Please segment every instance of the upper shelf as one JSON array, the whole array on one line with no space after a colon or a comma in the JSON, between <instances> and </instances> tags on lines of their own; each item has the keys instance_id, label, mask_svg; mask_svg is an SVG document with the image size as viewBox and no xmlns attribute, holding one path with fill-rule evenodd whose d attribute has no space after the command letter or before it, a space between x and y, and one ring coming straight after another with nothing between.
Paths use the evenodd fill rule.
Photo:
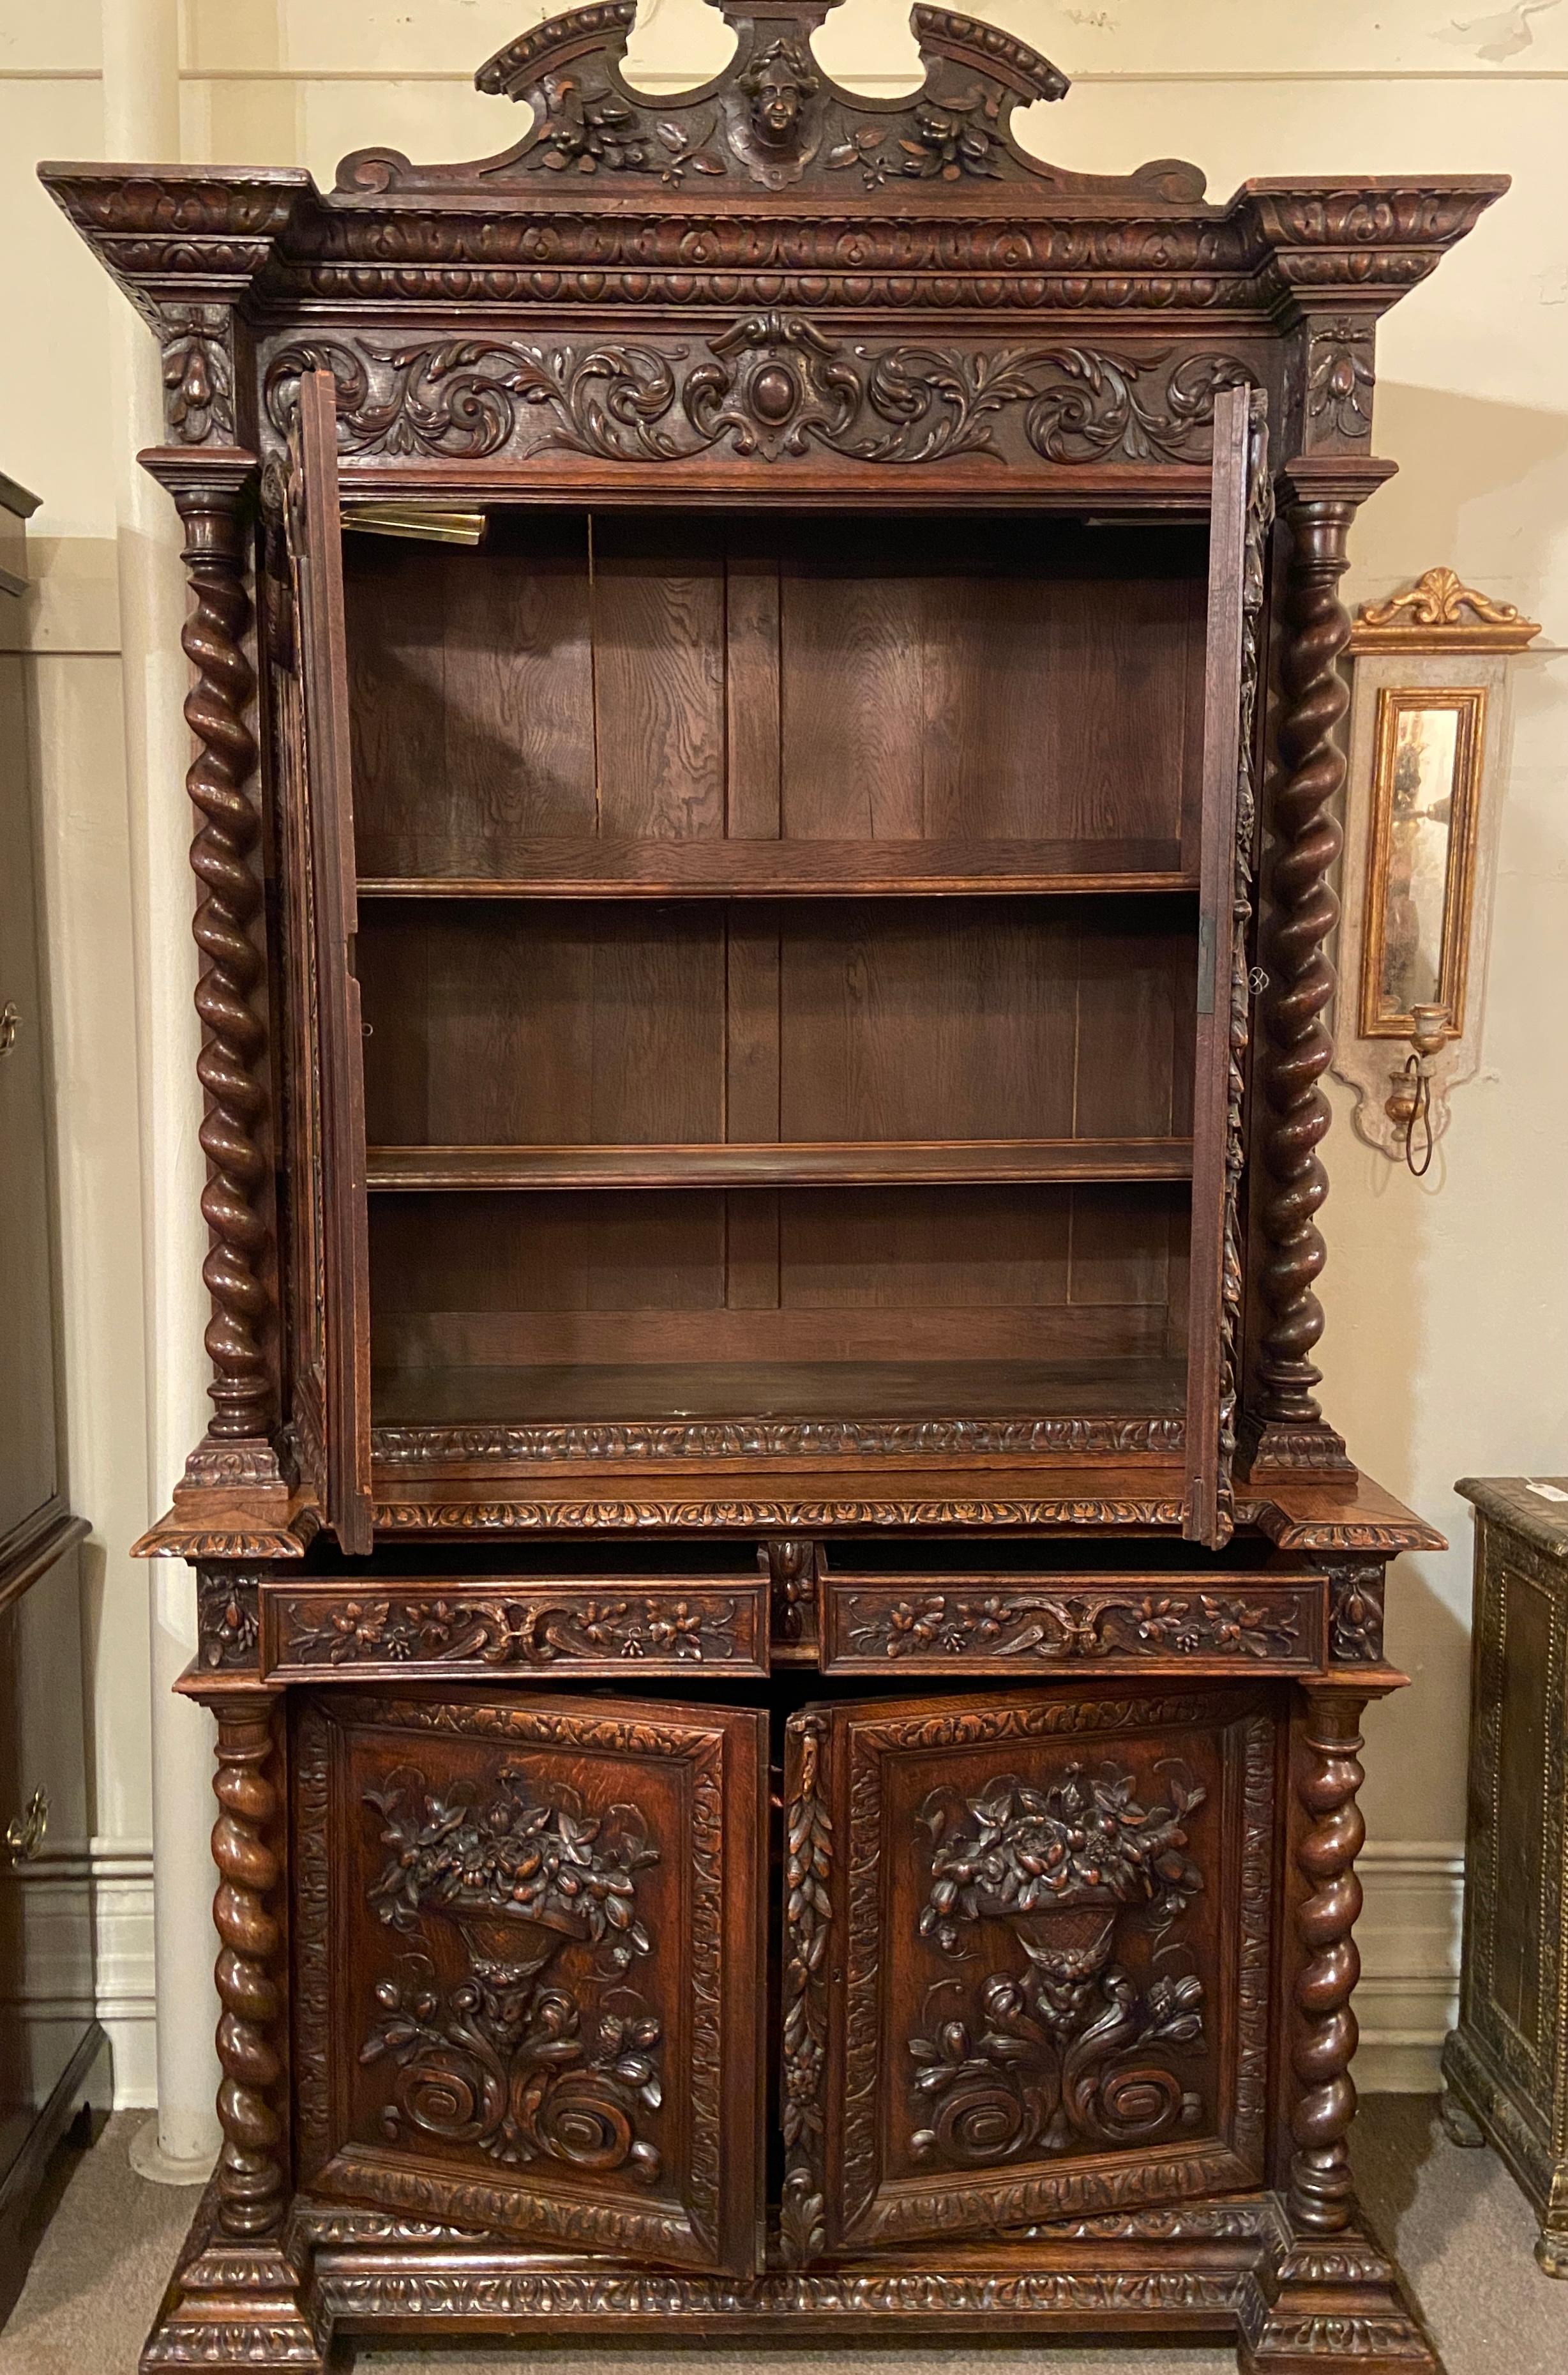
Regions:
<instances>
[{"instance_id":1,"label":"upper shelf","mask_svg":"<svg viewBox=\"0 0 1568 2375\"><path fill-rule=\"evenodd\" d=\"M1190 1139L1033 1140L624 1145L371 1145L368 1151L367 1182L371 1189L551 1189L794 1185L959 1185L1189 1179L1194 1163Z\"/></svg>"},{"instance_id":2,"label":"upper shelf","mask_svg":"<svg viewBox=\"0 0 1568 2375\"><path fill-rule=\"evenodd\" d=\"M358 882L362 899L468 899L819 898L823 896L1079 893L1189 891L1197 888L1197 874L1182 868L1180 844L1168 841L975 840L961 841L746 840L709 836L686 839L516 839L469 852L450 844L416 852L376 839L360 852L371 862ZM411 854L423 863L417 872L399 862ZM439 871L422 870L438 857Z\"/></svg>"}]
</instances>

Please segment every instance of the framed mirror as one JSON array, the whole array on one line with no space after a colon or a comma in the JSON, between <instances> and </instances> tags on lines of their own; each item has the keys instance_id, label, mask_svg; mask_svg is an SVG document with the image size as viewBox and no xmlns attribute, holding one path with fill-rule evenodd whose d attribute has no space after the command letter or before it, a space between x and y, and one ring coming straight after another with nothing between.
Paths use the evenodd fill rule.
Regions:
<instances>
[{"instance_id":1,"label":"framed mirror","mask_svg":"<svg viewBox=\"0 0 1568 2375\"><path fill-rule=\"evenodd\" d=\"M1353 669L1334 1071L1359 1092L1354 1126L1364 1140L1397 1158L1405 1154L1402 1125L1385 1109L1395 1076L1403 1072L1417 1029L1431 1033L1431 1010L1442 1008L1441 1044L1426 1061L1433 1137L1447 1124L1447 1091L1476 1070L1491 878L1507 760L1507 664L1540 630L1514 609L1468 588L1452 569L1438 567L1404 593L1362 608L1348 647Z\"/></svg>"}]
</instances>

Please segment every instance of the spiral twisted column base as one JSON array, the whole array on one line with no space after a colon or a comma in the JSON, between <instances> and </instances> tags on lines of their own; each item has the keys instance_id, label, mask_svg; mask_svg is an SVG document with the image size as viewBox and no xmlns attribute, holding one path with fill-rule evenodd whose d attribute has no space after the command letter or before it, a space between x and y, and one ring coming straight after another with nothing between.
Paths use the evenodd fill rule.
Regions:
<instances>
[{"instance_id":1,"label":"spiral twisted column base","mask_svg":"<svg viewBox=\"0 0 1568 2375\"><path fill-rule=\"evenodd\" d=\"M140 1554L197 1557L301 1555L313 1528L277 1454L277 1305L270 1192L272 1167L265 951L260 938L264 893L259 862L262 820L254 783L259 750L250 719L255 679L247 647L252 622L247 512L257 463L246 451L164 449L144 458L173 497L182 520L192 606L182 638L193 675L184 710L196 747L185 781L198 827L190 852L198 894L193 929L202 957L195 1001L203 1025L197 1071L205 1096L200 1138L208 1170L201 1204L209 1241L203 1272L212 1306L205 1341L212 1366L208 1431L189 1459L171 1512L136 1546Z\"/></svg>"},{"instance_id":2,"label":"spiral twisted column base","mask_svg":"<svg viewBox=\"0 0 1568 2375\"><path fill-rule=\"evenodd\" d=\"M1291 2213L1298 2227L1318 2235L1336 2235L1350 2223L1353 2191L1347 2142L1357 2102L1350 2068L1359 2037L1351 1999L1361 1967L1352 1931L1362 1908L1362 1890L1353 1867L1366 1833L1355 1798L1363 1778L1359 1726L1365 1698L1331 1690L1308 1692L1306 1721L1298 1743L1297 1802L1309 1821L1295 1850L1296 1865L1310 1889L1296 1910L1295 1928L1302 1956L1295 1979L1291 2065L1300 2091L1291 2121L1294 2144L1289 2190Z\"/></svg>"},{"instance_id":3,"label":"spiral twisted column base","mask_svg":"<svg viewBox=\"0 0 1568 2375\"><path fill-rule=\"evenodd\" d=\"M1351 631L1338 588L1348 561L1347 537L1360 502L1389 472L1386 464L1307 457L1291 464L1281 479L1280 514L1291 539L1283 583L1276 763L1267 805L1267 891L1258 955L1267 983L1260 999L1260 1042L1254 1077L1259 1116L1255 1124L1253 1221L1265 1248L1257 1277L1259 1307L1249 1329L1252 1354L1240 1440L1244 1470L1264 1465L1352 1473L1342 1439L1325 1423L1315 1393L1321 1375L1312 1357L1325 1323L1315 1288L1326 1254L1315 1219L1327 1193L1327 1176L1317 1152L1332 1116L1321 1085L1334 1046L1325 1016L1335 993L1335 975L1326 951L1339 912L1329 880L1343 838L1333 809L1345 784L1346 762L1339 737L1349 698L1338 667Z\"/></svg>"}]
</instances>

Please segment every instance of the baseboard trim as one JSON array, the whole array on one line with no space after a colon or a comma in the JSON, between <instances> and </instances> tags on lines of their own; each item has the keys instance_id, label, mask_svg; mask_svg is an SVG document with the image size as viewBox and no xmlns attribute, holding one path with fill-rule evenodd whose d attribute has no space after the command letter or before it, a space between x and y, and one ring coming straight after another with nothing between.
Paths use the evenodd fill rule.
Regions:
<instances>
[{"instance_id":1,"label":"baseboard trim","mask_svg":"<svg viewBox=\"0 0 1568 2375\"><path fill-rule=\"evenodd\" d=\"M1373 1841L1364 1849L1357 1867L1364 1893L1364 1909L1355 1933L1363 1968L1354 2003L1362 2038L1353 2066L1354 2080L1361 2092L1430 2093L1439 2091L1442 2042L1456 2019L1465 1855L1462 1841Z\"/></svg>"},{"instance_id":2,"label":"baseboard trim","mask_svg":"<svg viewBox=\"0 0 1568 2375\"><path fill-rule=\"evenodd\" d=\"M113 2058L114 2102L116 2109L151 2109L157 2103L156 1999L153 1900L153 1858L151 1840L95 1837L89 1844L89 1861L94 1888L97 2017L110 2038Z\"/></svg>"}]
</instances>

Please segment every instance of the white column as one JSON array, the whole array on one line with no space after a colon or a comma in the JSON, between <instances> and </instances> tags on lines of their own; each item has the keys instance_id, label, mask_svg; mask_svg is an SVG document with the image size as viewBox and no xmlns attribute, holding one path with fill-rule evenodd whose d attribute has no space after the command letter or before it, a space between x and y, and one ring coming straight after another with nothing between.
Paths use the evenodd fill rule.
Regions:
<instances>
[{"instance_id":1,"label":"white column","mask_svg":"<svg viewBox=\"0 0 1568 2375\"><path fill-rule=\"evenodd\" d=\"M168 497L136 464L138 449L163 442L160 360L155 340L124 300L111 298L117 475L118 558L136 1001L149 1522L166 1510L187 1453L206 1427L204 1243L198 1203L205 1175L195 1072L200 1034L192 1002L196 973L188 847L194 826L183 783L192 747L182 712L187 670L178 638L186 610L178 521ZM142 2173L182 2183L207 2173L218 2150L212 1873L208 1853L212 1723L205 1712L170 1692L195 1649L194 1577L182 1562L149 1561L159 2121L136 2141ZM177 0L102 0L104 154L113 160L178 161L181 152Z\"/></svg>"}]
</instances>

